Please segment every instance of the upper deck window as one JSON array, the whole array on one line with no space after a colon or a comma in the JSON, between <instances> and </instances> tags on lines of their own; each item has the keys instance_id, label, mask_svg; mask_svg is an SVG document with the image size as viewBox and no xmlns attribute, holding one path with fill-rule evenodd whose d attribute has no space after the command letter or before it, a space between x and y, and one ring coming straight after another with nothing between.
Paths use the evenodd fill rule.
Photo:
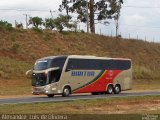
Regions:
<instances>
[{"instance_id":1,"label":"upper deck window","mask_svg":"<svg viewBox=\"0 0 160 120\"><path fill-rule=\"evenodd\" d=\"M66 58L67 57L55 57L55 58L41 59L37 61L36 62L34 66L34 70L44 70L50 68L59 67L61 70L63 68Z\"/></svg>"},{"instance_id":2,"label":"upper deck window","mask_svg":"<svg viewBox=\"0 0 160 120\"><path fill-rule=\"evenodd\" d=\"M50 64L51 69L53 67L60 67L58 68L62 69L66 60L66 57L59 57L61 58L56 58L52 60L51 61L51 66Z\"/></svg>"},{"instance_id":3,"label":"upper deck window","mask_svg":"<svg viewBox=\"0 0 160 120\"><path fill-rule=\"evenodd\" d=\"M48 60L40 60L36 62L34 66L34 70L44 70L48 68Z\"/></svg>"},{"instance_id":4,"label":"upper deck window","mask_svg":"<svg viewBox=\"0 0 160 120\"><path fill-rule=\"evenodd\" d=\"M67 69L72 69L87 70L127 70L131 68L131 61L129 60L114 60L110 59L106 60L100 59L76 59L72 58L70 59L69 59L67 67Z\"/></svg>"}]
</instances>

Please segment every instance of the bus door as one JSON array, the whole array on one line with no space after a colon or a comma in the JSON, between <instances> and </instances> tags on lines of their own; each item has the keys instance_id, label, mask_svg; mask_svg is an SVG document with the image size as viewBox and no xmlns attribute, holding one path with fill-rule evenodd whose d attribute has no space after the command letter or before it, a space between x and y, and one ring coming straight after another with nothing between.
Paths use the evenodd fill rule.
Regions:
<instances>
[{"instance_id":1,"label":"bus door","mask_svg":"<svg viewBox=\"0 0 160 120\"><path fill-rule=\"evenodd\" d=\"M62 73L62 68L63 70L64 63L66 59L66 57L59 57L61 58L56 58L52 60L50 64L50 68L59 68L55 70L49 72L49 84L54 83L59 81ZM57 84L58 86L58 83Z\"/></svg>"}]
</instances>

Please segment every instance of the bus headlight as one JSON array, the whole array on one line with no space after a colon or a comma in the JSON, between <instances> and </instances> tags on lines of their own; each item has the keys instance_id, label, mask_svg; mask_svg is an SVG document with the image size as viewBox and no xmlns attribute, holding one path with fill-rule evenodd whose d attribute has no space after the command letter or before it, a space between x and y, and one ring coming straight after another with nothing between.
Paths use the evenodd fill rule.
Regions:
<instances>
[{"instance_id":1,"label":"bus headlight","mask_svg":"<svg viewBox=\"0 0 160 120\"><path fill-rule=\"evenodd\" d=\"M46 91L46 93L49 93L49 91Z\"/></svg>"},{"instance_id":2,"label":"bus headlight","mask_svg":"<svg viewBox=\"0 0 160 120\"><path fill-rule=\"evenodd\" d=\"M43 89L46 90L50 89L50 86L47 86Z\"/></svg>"}]
</instances>

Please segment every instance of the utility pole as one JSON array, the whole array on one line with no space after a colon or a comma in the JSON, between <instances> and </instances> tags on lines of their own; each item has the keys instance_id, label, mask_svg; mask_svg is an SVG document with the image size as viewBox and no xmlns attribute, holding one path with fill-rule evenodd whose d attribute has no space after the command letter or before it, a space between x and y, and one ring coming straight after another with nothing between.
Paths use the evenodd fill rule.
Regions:
<instances>
[{"instance_id":1,"label":"utility pole","mask_svg":"<svg viewBox=\"0 0 160 120\"><path fill-rule=\"evenodd\" d=\"M25 15L26 19L26 29L28 29L28 16L30 15L26 14L22 14Z\"/></svg>"},{"instance_id":2,"label":"utility pole","mask_svg":"<svg viewBox=\"0 0 160 120\"><path fill-rule=\"evenodd\" d=\"M86 6L87 12L86 11L87 16L86 14L87 24L87 33L89 33L89 14L88 9L89 3L88 5L88 0L85 2L87 2Z\"/></svg>"},{"instance_id":3,"label":"utility pole","mask_svg":"<svg viewBox=\"0 0 160 120\"><path fill-rule=\"evenodd\" d=\"M50 11L52 19L54 19L53 16L51 9Z\"/></svg>"},{"instance_id":4,"label":"utility pole","mask_svg":"<svg viewBox=\"0 0 160 120\"><path fill-rule=\"evenodd\" d=\"M119 19L120 15L121 3L123 4L123 2L124 1L120 0L118 2L119 11L118 9L117 18L115 21L116 23L116 37L118 37L119 31Z\"/></svg>"},{"instance_id":5,"label":"utility pole","mask_svg":"<svg viewBox=\"0 0 160 120\"><path fill-rule=\"evenodd\" d=\"M17 21L15 19L15 28L17 28Z\"/></svg>"},{"instance_id":6,"label":"utility pole","mask_svg":"<svg viewBox=\"0 0 160 120\"><path fill-rule=\"evenodd\" d=\"M50 10L51 15L52 19L54 19L53 14L53 12L57 12L55 11Z\"/></svg>"},{"instance_id":7,"label":"utility pole","mask_svg":"<svg viewBox=\"0 0 160 120\"><path fill-rule=\"evenodd\" d=\"M116 21L116 37L118 37L119 29L119 17Z\"/></svg>"}]
</instances>

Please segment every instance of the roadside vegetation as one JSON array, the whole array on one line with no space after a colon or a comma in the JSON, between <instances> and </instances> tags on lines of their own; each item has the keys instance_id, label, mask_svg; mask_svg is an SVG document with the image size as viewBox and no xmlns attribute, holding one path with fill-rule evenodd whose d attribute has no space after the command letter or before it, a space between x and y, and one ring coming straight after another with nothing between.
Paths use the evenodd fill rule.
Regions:
<instances>
[{"instance_id":1,"label":"roadside vegetation","mask_svg":"<svg viewBox=\"0 0 160 120\"><path fill-rule=\"evenodd\" d=\"M103 99L87 100L80 100L64 102L59 102L55 103L55 102L45 103L41 103L23 104L1 105L0 106L0 113L3 114L3 113L8 114L6 113L15 114L142 114L160 114L160 96L144 96L142 97L132 97L112 98Z\"/></svg>"},{"instance_id":2,"label":"roadside vegetation","mask_svg":"<svg viewBox=\"0 0 160 120\"><path fill-rule=\"evenodd\" d=\"M24 74L27 70L31 68L31 64L24 61L17 60L12 58L13 59L6 57L1 57L0 60L0 66L1 64L0 69L0 77L1 77L5 79L10 79L16 77L14 76L19 77L24 77Z\"/></svg>"},{"instance_id":3,"label":"roadside vegetation","mask_svg":"<svg viewBox=\"0 0 160 120\"><path fill-rule=\"evenodd\" d=\"M83 55L90 55L110 57L131 58L133 63L133 76L135 88L157 89L159 88L158 84L160 83L160 56L159 58L160 50L160 44L158 43L147 42L139 40L131 40L119 38L103 36L104 35L97 35L89 34L82 32L62 32L60 33L56 31L47 29L43 30L35 29L31 29L25 30L12 28L12 30L9 30L4 27L0 31L0 46L1 44L0 51L0 80L1 84L0 85L4 90L0 95L5 95L5 90L9 84L13 84L17 85L11 88L16 91L17 87L21 88L23 85L23 89L26 88L27 93L30 86L30 80L26 78L25 73L28 69L32 69L32 67L36 59L47 56L60 55L78 54ZM18 91L14 93L15 95L20 94L25 92ZM8 92L9 96L14 91ZM138 83L144 86L142 88ZM149 87L149 85L153 85Z\"/></svg>"},{"instance_id":4,"label":"roadside vegetation","mask_svg":"<svg viewBox=\"0 0 160 120\"><path fill-rule=\"evenodd\" d=\"M79 32L66 32L58 33L55 31L47 30L37 31L30 29L28 30L23 30L21 31L17 30L11 31L5 30L1 30L0 34L1 36L0 41L1 45L0 50L0 54L1 58L0 63L2 64L0 71L6 74L10 73L5 70L7 65L9 69L17 69L16 71L20 70L20 73L17 72L17 74L20 74L32 66L35 60L41 57L53 55L67 55L72 54L91 55L111 57L118 57L131 58L133 63L133 74L134 79L144 79L155 80L160 78L160 56L159 58L160 50L160 43L152 43L139 40L130 40L118 38L97 35L93 35ZM18 65L18 68L14 67ZM8 63L13 65L8 65Z\"/></svg>"}]
</instances>

